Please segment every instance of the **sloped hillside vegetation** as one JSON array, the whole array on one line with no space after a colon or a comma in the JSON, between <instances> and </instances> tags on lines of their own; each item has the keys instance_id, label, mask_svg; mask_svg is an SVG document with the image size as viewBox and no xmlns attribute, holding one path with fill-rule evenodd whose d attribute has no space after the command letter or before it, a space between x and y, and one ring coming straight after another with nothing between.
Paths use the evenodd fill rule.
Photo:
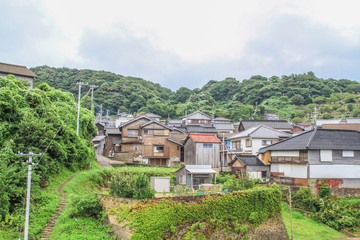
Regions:
<instances>
[{"instance_id":1,"label":"sloped hillside vegetation","mask_svg":"<svg viewBox=\"0 0 360 240\"><path fill-rule=\"evenodd\" d=\"M0 78L0 197L0 221L2 228L8 225L20 225L22 220L15 216L23 216L26 188L27 166L19 163L27 161L28 156L20 156L18 152L27 153L32 152L38 154L47 150L45 154L40 157L34 157L33 161L40 164L33 167L32 178L32 203L38 208L50 200L40 193L40 189L46 187L49 177L59 174L65 168L74 170L86 168L95 156L93 149L89 145L91 139L96 133L96 127L93 121L93 112L81 107L80 130L80 136L76 135L77 105L72 94L68 92L62 92L51 87L46 84L41 84L36 88L30 90L23 81L11 76Z\"/></svg>"}]
</instances>

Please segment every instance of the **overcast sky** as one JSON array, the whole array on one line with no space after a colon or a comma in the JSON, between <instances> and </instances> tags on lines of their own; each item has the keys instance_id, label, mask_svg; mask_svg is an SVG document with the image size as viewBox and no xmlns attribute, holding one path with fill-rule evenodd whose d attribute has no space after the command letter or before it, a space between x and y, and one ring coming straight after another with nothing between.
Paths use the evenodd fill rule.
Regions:
<instances>
[{"instance_id":1,"label":"overcast sky","mask_svg":"<svg viewBox=\"0 0 360 240\"><path fill-rule=\"evenodd\" d=\"M155 82L175 90L182 86L192 88L200 87L210 80L222 80L229 76L240 80L247 79L254 75L262 75L266 77L305 73L312 70L318 77L327 78L360 80L360 1L306 0L299 1L283 0L220 0L215 1L209 0L125 0L0 0L0 62L10 63L32 67L43 65L83 69L104 70L127 76L139 77Z\"/></svg>"}]
</instances>

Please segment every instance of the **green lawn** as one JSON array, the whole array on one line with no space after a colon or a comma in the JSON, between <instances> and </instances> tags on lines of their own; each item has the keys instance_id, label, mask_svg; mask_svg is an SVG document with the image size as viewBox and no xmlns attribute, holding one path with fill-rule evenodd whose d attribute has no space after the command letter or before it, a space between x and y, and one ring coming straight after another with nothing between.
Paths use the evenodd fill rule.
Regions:
<instances>
[{"instance_id":1,"label":"green lawn","mask_svg":"<svg viewBox=\"0 0 360 240\"><path fill-rule=\"evenodd\" d=\"M293 210L292 213L293 220L294 238L296 240L323 240L339 238L347 238L347 236L329 227L310 218L305 217L305 216L298 212ZM282 215L288 234L291 239L291 226L289 206L283 203L282 206Z\"/></svg>"}]
</instances>

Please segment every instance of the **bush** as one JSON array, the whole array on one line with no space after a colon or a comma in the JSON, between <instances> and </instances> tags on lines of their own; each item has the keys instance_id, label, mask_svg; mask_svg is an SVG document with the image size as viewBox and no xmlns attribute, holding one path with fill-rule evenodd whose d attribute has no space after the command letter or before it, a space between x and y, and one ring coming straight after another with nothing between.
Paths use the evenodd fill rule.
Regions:
<instances>
[{"instance_id":1,"label":"bush","mask_svg":"<svg viewBox=\"0 0 360 240\"><path fill-rule=\"evenodd\" d=\"M151 190L149 179L143 174L139 174L135 180L134 185L135 190L134 194L134 198L139 199L152 198L156 195L155 194L153 190Z\"/></svg>"},{"instance_id":2,"label":"bush","mask_svg":"<svg viewBox=\"0 0 360 240\"><path fill-rule=\"evenodd\" d=\"M72 217L79 216L91 217L98 218L102 215L103 207L100 202L100 199L95 196L96 195L90 194L87 194L83 195L76 195L72 200L70 204L71 214Z\"/></svg>"},{"instance_id":3,"label":"bush","mask_svg":"<svg viewBox=\"0 0 360 240\"><path fill-rule=\"evenodd\" d=\"M296 193L293 198L294 204L294 206L303 210L312 212L316 212L320 210L321 206L321 201L318 200L311 192L310 188L306 187L301 187Z\"/></svg>"},{"instance_id":4,"label":"bush","mask_svg":"<svg viewBox=\"0 0 360 240\"><path fill-rule=\"evenodd\" d=\"M228 189L229 191L233 191L244 190L249 189L254 187L257 180L253 179L250 179L248 175L244 174L246 175L241 176L231 175L233 176L228 176L226 181L224 183L224 189Z\"/></svg>"},{"instance_id":5,"label":"bush","mask_svg":"<svg viewBox=\"0 0 360 240\"><path fill-rule=\"evenodd\" d=\"M326 198L330 196L331 194L331 188L325 184L326 185L324 185L320 187L319 196L323 198Z\"/></svg>"}]
</instances>

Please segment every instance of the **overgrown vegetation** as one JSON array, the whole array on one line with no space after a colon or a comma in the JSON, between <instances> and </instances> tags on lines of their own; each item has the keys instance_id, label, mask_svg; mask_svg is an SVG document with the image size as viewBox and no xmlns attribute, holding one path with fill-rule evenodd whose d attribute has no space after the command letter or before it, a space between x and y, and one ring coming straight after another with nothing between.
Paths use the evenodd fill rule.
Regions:
<instances>
[{"instance_id":1,"label":"overgrown vegetation","mask_svg":"<svg viewBox=\"0 0 360 240\"><path fill-rule=\"evenodd\" d=\"M1 158L0 167L0 220L1 228L7 231L11 229L16 232L22 229L23 223L24 207L26 187L27 167L19 164L28 160L17 152L29 153L27 152L42 153L47 149L47 153L39 158L34 158L34 162L41 162L38 166L33 167L32 177L31 214L30 222L33 226L30 231L31 236L38 235L48 218L55 212L58 197L52 193L40 190L47 187L50 182L49 179L67 169L73 171L86 168L95 156L94 152L89 145L90 140L96 132L96 127L93 122L93 112L83 108L81 109L80 128L80 135L76 136L76 126L77 106L71 93L65 93L50 87L46 84L41 84L36 88L30 90L24 82L11 75L7 77L0 77L0 154ZM42 215L42 219L38 218L38 214Z\"/></svg>"},{"instance_id":2,"label":"overgrown vegetation","mask_svg":"<svg viewBox=\"0 0 360 240\"><path fill-rule=\"evenodd\" d=\"M188 239L195 237L206 237L214 233L214 231L222 231L235 232L239 234L245 234L250 226L254 227L259 225L266 219L281 211L281 193L279 190L267 188L239 191L226 194L212 195L206 197L199 202L183 203L165 199L158 201L148 200L137 204L133 206L120 206L116 211L119 222L125 221L129 221L128 226L133 229L132 239L154 239L171 238L175 233L178 226L190 225L193 232L197 228L201 228L206 226L207 230L201 234L192 232L188 233Z\"/></svg>"},{"instance_id":3,"label":"overgrown vegetation","mask_svg":"<svg viewBox=\"0 0 360 240\"><path fill-rule=\"evenodd\" d=\"M349 201L342 199L330 196L329 192L327 188L323 186L322 190L322 194L323 198L317 198L311 193L310 188L301 188L294 196L294 205L295 207L307 212L312 218L321 222L336 230L340 230L345 229L351 231L357 231L360 226L360 200L354 201Z\"/></svg>"}]
</instances>

